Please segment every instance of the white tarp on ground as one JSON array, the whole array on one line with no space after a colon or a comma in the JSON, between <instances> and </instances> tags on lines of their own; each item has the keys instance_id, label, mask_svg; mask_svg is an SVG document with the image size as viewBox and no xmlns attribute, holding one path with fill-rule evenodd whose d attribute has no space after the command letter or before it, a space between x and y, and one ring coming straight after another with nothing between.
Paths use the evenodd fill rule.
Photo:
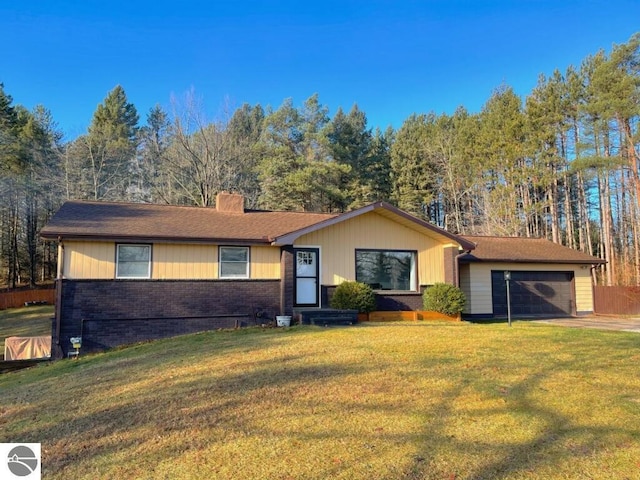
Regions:
<instances>
[{"instance_id":1,"label":"white tarp on ground","mask_svg":"<svg viewBox=\"0 0 640 480\"><path fill-rule=\"evenodd\" d=\"M17 360L38 359L49 358L51 354L51 336L36 336L32 337L9 337L5 339L4 361Z\"/></svg>"}]
</instances>

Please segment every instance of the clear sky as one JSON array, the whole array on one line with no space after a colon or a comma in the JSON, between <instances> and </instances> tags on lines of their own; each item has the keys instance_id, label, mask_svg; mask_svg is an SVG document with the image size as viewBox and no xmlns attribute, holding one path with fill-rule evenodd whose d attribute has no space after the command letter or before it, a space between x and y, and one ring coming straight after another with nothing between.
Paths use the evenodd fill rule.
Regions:
<instances>
[{"instance_id":1,"label":"clear sky","mask_svg":"<svg viewBox=\"0 0 640 480\"><path fill-rule=\"evenodd\" d=\"M315 92L333 116L338 106L348 111L355 102L367 115L370 127L400 126L411 113L452 113L460 104L477 113L496 87L507 83L522 97L530 93L540 75L578 65L586 56L625 42L640 28L640 0L387 0L270 1L248 0L185 0L181 1L149 0L0 0L0 81L16 103L31 108L39 103L48 108L68 139L85 132L96 107L115 86L121 84L145 123L147 111L157 103L169 110L172 95L180 98L191 88L202 100L209 117L221 116L226 104L233 109L245 103L277 107L288 97L298 106Z\"/></svg>"}]
</instances>

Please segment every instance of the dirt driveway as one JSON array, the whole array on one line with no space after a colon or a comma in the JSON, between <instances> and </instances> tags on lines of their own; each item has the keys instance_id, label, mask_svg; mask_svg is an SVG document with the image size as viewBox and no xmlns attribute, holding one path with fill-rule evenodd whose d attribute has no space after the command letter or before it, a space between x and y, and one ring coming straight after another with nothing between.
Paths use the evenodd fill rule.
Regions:
<instances>
[{"instance_id":1,"label":"dirt driveway","mask_svg":"<svg viewBox=\"0 0 640 480\"><path fill-rule=\"evenodd\" d=\"M569 327L584 328L589 328L635 332L640 333L640 318L636 317L615 317L592 315L592 316L568 318L549 319L539 320L534 320L536 322Z\"/></svg>"}]
</instances>

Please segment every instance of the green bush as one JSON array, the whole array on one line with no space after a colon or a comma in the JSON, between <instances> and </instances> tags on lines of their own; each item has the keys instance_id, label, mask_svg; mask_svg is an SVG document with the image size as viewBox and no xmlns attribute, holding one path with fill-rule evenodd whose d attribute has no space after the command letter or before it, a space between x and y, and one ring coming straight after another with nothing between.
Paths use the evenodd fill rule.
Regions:
<instances>
[{"instance_id":1,"label":"green bush","mask_svg":"<svg viewBox=\"0 0 640 480\"><path fill-rule=\"evenodd\" d=\"M461 289L450 284L442 283L437 283L426 289L423 295L423 305L425 310L429 311L433 311L453 316L460 314L463 310L465 306L466 300L465 296Z\"/></svg>"},{"instance_id":2,"label":"green bush","mask_svg":"<svg viewBox=\"0 0 640 480\"><path fill-rule=\"evenodd\" d=\"M376 306L376 300L374 291L370 286L364 283L352 281L346 281L337 286L331 299L330 304L332 308L358 310L359 313L367 313L373 311Z\"/></svg>"}]
</instances>

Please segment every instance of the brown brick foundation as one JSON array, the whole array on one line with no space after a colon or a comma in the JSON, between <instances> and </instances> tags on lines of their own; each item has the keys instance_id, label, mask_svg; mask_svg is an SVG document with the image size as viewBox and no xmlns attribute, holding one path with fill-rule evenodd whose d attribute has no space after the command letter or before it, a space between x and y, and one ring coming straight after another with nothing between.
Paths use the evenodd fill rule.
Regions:
<instances>
[{"instance_id":1,"label":"brown brick foundation","mask_svg":"<svg viewBox=\"0 0 640 480\"><path fill-rule=\"evenodd\" d=\"M419 293L415 292L399 293L396 292L387 294L376 292L376 311L418 311L423 309L423 302L422 295L426 287L421 285ZM337 286L332 286L322 285L321 290L322 300L322 304L325 308L329 306L331 298Z\"/></svg>"},{"instance_id":2,"label":"brown brick foundation","mask_svg":"<svg viewBox=\"0 0 640 480\"><path fill-rule=\"evenodd\" d=\"M61 285L59 313L59 340L54 327L53 344L59 343L62 355L66 355L71 346L69 338L83 335L81 353L103 350L121 345L220 328L230 328L259 324L280 314L280 280L214 280L210 281L146 280L62 280Z\"/></svg>"}]
</instances>

